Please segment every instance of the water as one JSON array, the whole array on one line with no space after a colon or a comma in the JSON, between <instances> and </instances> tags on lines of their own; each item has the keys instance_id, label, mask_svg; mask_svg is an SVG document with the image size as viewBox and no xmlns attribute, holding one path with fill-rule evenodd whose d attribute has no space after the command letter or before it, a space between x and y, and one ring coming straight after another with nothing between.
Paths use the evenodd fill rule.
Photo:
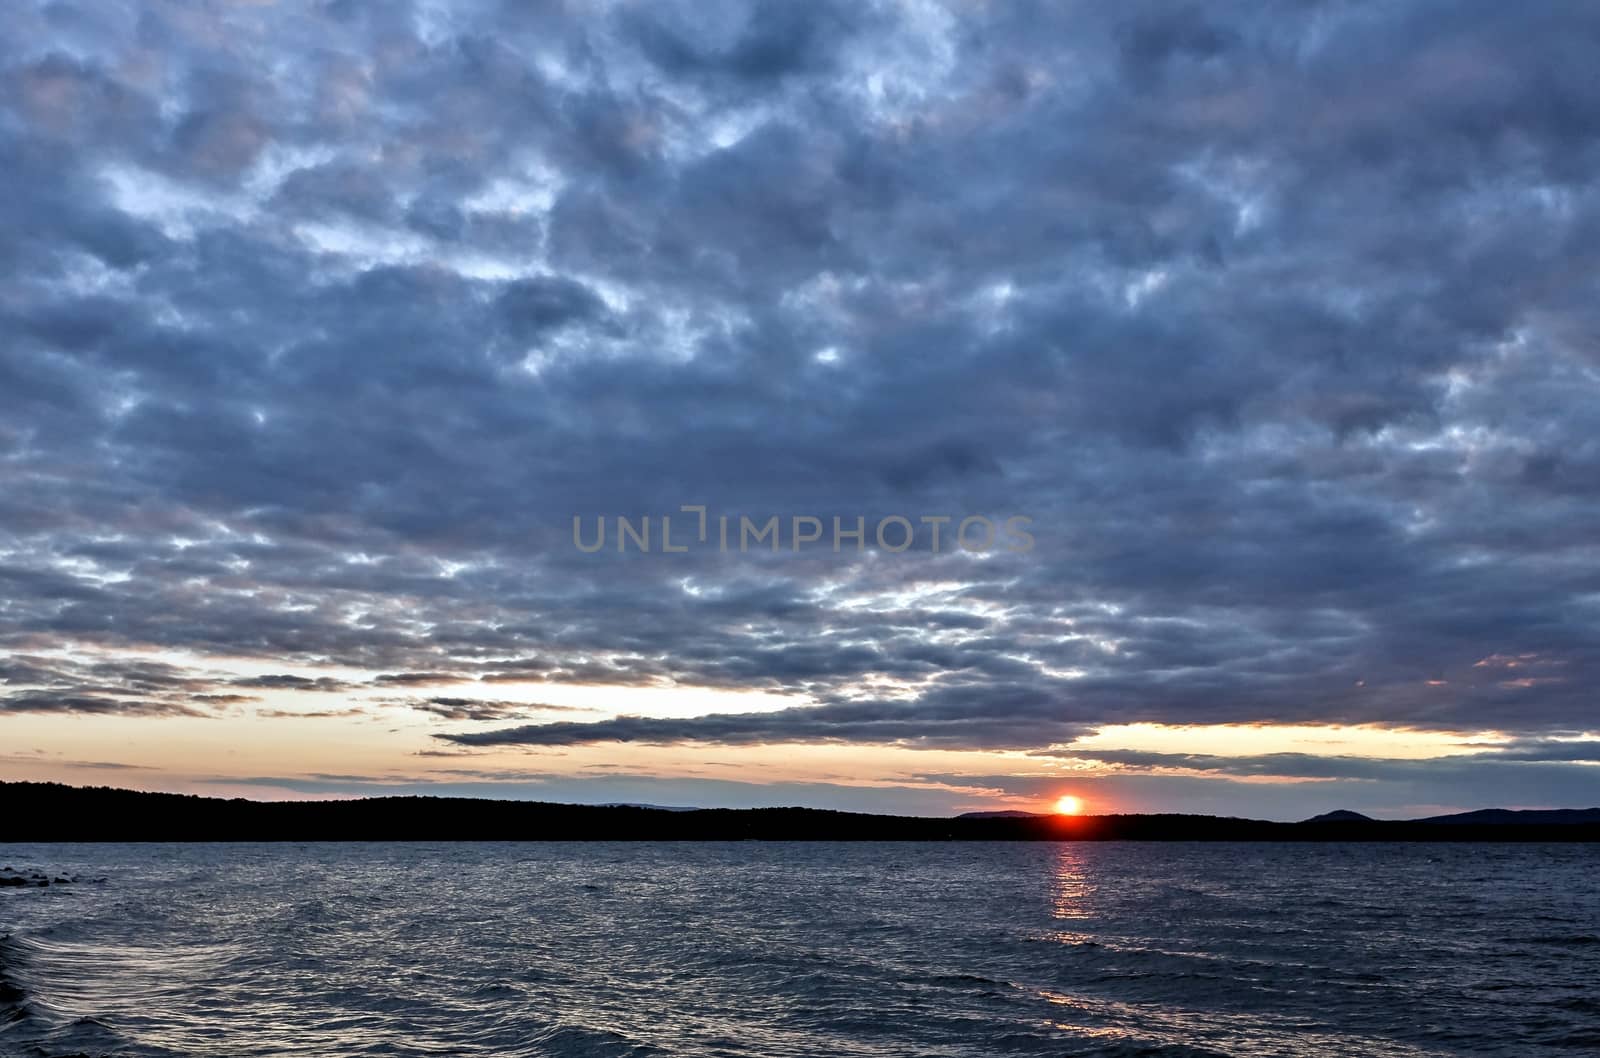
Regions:
<instances>
[{"instance_id":1,"label":"water","mask_svg":"<svg viewBox=\"0 0 1600 1058\"><path fill-rule=\"evenodd\" d=\"M1600 854L1597 846L1080 844L738 844L0 845L0 865L80 874L75 885L0 892L0 1055L753 1056L1363 1056L1584 1054L1600 1051Z\"/></svg>"}]
</instances>

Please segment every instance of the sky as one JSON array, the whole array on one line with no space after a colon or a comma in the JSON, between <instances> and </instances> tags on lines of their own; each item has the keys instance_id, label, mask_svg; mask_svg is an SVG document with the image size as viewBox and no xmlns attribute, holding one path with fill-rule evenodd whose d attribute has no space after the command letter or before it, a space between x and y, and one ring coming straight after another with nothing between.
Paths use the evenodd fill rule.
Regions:
<instances>
[{"instance_id":1,"label":"sky","mask_svg":"<svg viewBox=\"0 0 1600 1058\"><path fill-rule=\"evenodd\" d=\"M707 806L796 805L929 815L1084 799L1086 811L1197 811L1289 820L1340 807L1392 818L1480 808L1600 805L1600 79L1600 9L1584 3L1380 3L622 2L18 2L0 46L0 777L271 798L413 793Z\"/></svg>"}]
</instances>

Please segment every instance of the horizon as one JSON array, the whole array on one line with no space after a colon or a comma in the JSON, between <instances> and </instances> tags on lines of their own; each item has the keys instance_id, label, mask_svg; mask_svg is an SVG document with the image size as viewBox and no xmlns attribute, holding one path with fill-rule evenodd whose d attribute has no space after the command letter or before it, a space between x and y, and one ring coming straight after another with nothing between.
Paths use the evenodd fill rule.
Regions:
<instances>
[{"instance_id":1,"label":"horizon","mask_svg":"<svg viewBox=\"0 0 1600 1058\"><path fill-rule=\"evenodd\" d=\"M119 794L176 794L226 800L240 799L260 804L331 803L393 798L430 798L536 805L560 808L621 808L671 812L784 810L865 814L883 818L950 819L966 816L1026 816L1067 820L1079 818L1090 819L1111 816L1192 816L1205 819L1234 819L1247 822L1280 823L1316 822L1325 816L1355 815L1373 822L1412 822L1495 811L1517 813L1559 811L1600 813L1600 803L1556 809L1498 804L1442 813L1429 817L1389 817L1355 812L1346 808L1327 808L1310 816L1292 818L1253 813L1233 814L1202 813L1157 809L1144 812L1096 811L1084 803L1066 810L1058 805L1045 805L1035 809L979 809L940 814L874 812L864 808L834 808L798 803L674 805L631 801L561 801L491 792L440 792L455 788L431 786L403 787L390 790L346 794L328 793L309 795L226 795L92 783L73 784L42 780L75 791L101 791ZM41 781L0 778L0 788L8 783Z\"/></svg>"},{"instance_id":2,"label":"horizon","mask_svg":"<svg viewBox=\"0 0 1600 1058\"><path fill-rule=\"evenodd\" d=\"M1589 288L1600 218L1586 11L1576 6L1522 19L1496 5L1256 8L1134 6L603 4L583 11L449 0L440 4L23 5L0 48L0 255L12 276L0 304L0 778L297 800L397 793L743 807L779 804L930 817L1081 801L1086 813L1190 812L1292 821L1338 808L1396 820L1492 808L1591 808L1600 785L1600 588L1599 305Z\"/></svg>"},{"instance_id":3,"label":"horizon","mask_svg":"<svg viewBox=\"0 0 1600 1058\"><path fill-rule=\"evenodd\" d=\"M1026 834L1033 840L1080 840L1094 833L1081 830L1080 824L1102 825L1111 820L1189 820L1195 826L1239 824L1284 825L1326 825L1470 823L1468 827L1447 826L1444 833L1466 832L1470 841L1526 840L1521 833L1536 830L1535 840L1593 841L1596 827L1600 827L1600 806L1551 810L1495 806L1422 818L1387 819L1335 808L1306 818L1285 819L1246 814L1236 815L1184 812L1121 813L1088 811L1086 805L1058 803L1041 811L1011 809L971 811L945 815L870 812L860 809L832 809L800 804L741 805L667 805L633 802L571 802L439 792L429 788L425 791L306 797L221 797L203 794L177 794L228 803L243 802L260 805L344 804L393 800L479 801L504 806L522 805L534 809L620 809L681 815L708 812L773 812L853 815L881 821L903 820L924 823L964 819L977 821L1013 819L1048 820L1061 829ZM164 795L173 791L135 789L103 785L69 785L50 782L41 785L62 790L69 795L120 796ZM1161 830L1112 834L1114 840L1180 840L1218 836L1214 832ZM160 812L131 825L130 840L165 840L139 832L141 824L154 824L158 835L166 825L181 825L182 816L163 816ZM1375 832L1363 831L1358 834L1332 835L1337 840L1368 840ZM1551 813L1577 813L1582 819L1527 818ZM784 830L775 833L743 836L772 840L790 840ZM1231 840L1261 840L1261 835L1227 834ZM273 831L276 840L296 840L299 834ZM1486 813L1499 813L1521 818L1473 819ZM118 809L114 802L100 807L113 819ZM577 840L611 840L604 831ZM922 835L918 840L947 840L954 835ZM70 831L58 840L77 841L86 839ZM808 833L800 840L827 840L826 836ZM253 840L249 824L238 840ZM16 781L0 779L0 792ZM1409 829L1404 837L1415 841L1420 835ZM1009 832L995 837L1005 840L1020 836ZM486 840L480 833L461 840ZM42 814L47 817L54 811L46 806ZM1330 840L1328 835L1316 835L1315 840ZM206 840L182 836L183 841Z\"/></svg>"}]
</instances>

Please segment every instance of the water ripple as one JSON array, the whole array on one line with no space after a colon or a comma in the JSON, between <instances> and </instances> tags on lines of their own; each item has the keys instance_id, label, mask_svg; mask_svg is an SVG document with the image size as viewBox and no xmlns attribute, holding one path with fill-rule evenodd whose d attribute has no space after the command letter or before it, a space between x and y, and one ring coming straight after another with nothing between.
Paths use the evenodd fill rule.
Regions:
<instances>
[{"instance_id":1,"label":"water ripple","mask_svg":"<svg viewBox=\"0 0 1600 1058\"><path fill-rule=\"evenodd\" d=\"M0 892L0 1055L416 1056L780 1058L1039 1055L1420 1058L1433 1055L1575 1053L1600 1046L1599 851L1586 846L1006 845L734 844L632 845L436 844L9 847L7 855L34 868L107 878L105 885Z\"/></svg>"}]
</instances>

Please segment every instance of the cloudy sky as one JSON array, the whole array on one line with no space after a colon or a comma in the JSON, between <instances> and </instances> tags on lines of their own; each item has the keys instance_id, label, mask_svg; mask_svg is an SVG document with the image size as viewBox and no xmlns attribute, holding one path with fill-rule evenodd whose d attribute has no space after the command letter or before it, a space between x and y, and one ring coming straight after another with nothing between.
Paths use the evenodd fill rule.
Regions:
<instances>
[{"instance_id":1,"label":"cloudy sky","mask_svg":"<svg viewBox=\"0 0 1600 1058\"><path fill-rule=\"evenodd\" d=\"M1191 810L1289 819L1340 806L1394 817L1455 808L1600 804L1600 81L1600 11L1585 3L1039 3L823 0L807 3L27 1L9 7L0 58L0 776L271 797L402 791L697 805L799 804L932 814L1083 796L1092 810ZM774 519L778 538L740 548L740 528ZM650 551L617 534L619 517L651 528Z\"/></svg>"}]
</instances>

